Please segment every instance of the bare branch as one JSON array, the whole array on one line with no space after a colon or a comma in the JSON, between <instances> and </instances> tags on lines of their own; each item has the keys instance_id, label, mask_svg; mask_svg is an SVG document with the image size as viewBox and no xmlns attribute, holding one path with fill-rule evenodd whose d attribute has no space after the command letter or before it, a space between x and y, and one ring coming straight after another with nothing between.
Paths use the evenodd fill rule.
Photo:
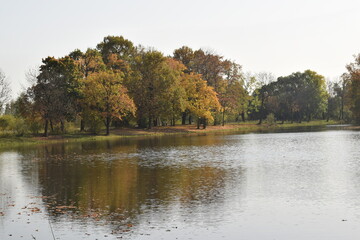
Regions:
<instances>
[{"instance_id":1,"label":"bare branch","mask_svg":"<svg viewBox=\"0 0 360 240\"><path fill-rule=\"evenodd\" d=\"M2 113L7 102L8 103L11 99L11 90L9 81L8 81L6 76L0 69L0 112Z\"/></svg>"}]
</instances>

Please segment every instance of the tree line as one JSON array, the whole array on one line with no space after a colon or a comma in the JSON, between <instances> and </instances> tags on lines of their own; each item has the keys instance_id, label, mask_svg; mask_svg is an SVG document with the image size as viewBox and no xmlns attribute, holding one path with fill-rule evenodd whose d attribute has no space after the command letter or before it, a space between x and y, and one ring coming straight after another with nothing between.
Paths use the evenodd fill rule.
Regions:
<instances>
[{"instance_id":1,"label":"tree line","mask_svg":"<svg viewBox=\"0 0 360 240\"><path fill-rule=\"evenodd\" d=\"M287 121L294 122L309 121L313 119L333 119L348 122L354 121L360 124L360 55L356 56L354 62L347 65L347 72L336 82L326 81L322 75L310 70L276 78L270 73L243 73L241 65L211 51L200 49L194 50L186 46L176 49L171 56L166 56L159 51L141 46L136 46L129 40L121 36L107 36L94 48L88 48L84 53L79 48L60 58L50 57L44 58L39 69L28 76L31 84L18 98L9 102L10 96L9 85L4 74L0 72L0 107L5 114L0 119L0 129L7 129L11 124L18 128L26 123L23 129L17 130L19 134L26 132L42 133L46 136L56 132L65 133L69 122L78 123L79 130L97 133L105 126L107 136L112 126L129 126L149 129L155 126L182 124L194 124L205 129L208 124L218 125L233 121L258 120L260 125L264 119L273 119L283 122Z\"/></svg>"}]
</instances>

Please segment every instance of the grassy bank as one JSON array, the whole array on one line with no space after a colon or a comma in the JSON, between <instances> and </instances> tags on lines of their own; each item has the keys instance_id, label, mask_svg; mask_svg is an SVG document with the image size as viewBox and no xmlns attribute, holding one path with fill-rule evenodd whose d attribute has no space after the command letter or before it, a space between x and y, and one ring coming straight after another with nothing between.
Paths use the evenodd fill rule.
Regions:
<instances>
[{"instance_id":1,"label":"grassy bank","mask_svg":"<svg viewBox=\"0 0 360 240\"><path fill-rule=\"evenodd\" d=\"M39 136L30 136L20 137L12 136L8 134L0 137L0 148L14 147L19 146L26 146L44 144L62 142L96 141L109 140L124 138L144 137L151 136L160 136L178 134L187 134L192 135L208 133L225 132L229 132L234 131L248 133L246 132L269 131L276 131L276 129L292 129L304 127L310 127L323 126L335 124L339 124L339 122L333 121L325 122L327 121L314 121L298 123L292 123L288 122L281 124L279 123L270 125L265 123L260 125L257 124L257 120L252 122L230 123L223 126L209 126L205 129L197 129L195 125L181 125L177 126L155 127L151 129L138 129L132 128L112 129L110 136L105 136L104 134L94 135L86 133L72 133L61 135L54 135L47 138Z\"/></svg>"}]
</instances>

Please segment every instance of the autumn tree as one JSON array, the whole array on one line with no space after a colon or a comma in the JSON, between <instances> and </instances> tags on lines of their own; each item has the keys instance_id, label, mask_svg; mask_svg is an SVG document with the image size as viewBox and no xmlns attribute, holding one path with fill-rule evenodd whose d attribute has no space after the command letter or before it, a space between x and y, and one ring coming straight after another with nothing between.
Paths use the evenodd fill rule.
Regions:
<instances>
[{"instance_id":1,"label":"autumn tree","mask_svg":"<svg viewBox=\"0 0 360 240\"><path fill-rule=\"evenodd\" d=\"M78 48L69 54L69 57L73 59L77 65L81 74L83 79L88 77L88 76L92 74L101 72L106 70L106 66L99 51L95 49L88 48L85 53L81 52ZM82 98L84 97L80 94L79 93L78 104L78 113L81 118L80 125L80 131L85 131L85 118L86 118Z\"/></svg>"},{"instance_id":2,"label":"autumn tree","mask_svg":"<svg viewBox=\"0 0 360 240\"><path fill-rule=\"evenodd\" d=\"M96 73L89 76L86 79L82 80L82 86L81 91L84 97L83 100L87 110L94 116L98 116L102 119L106 127L106 135L110 135L110 129L111 123L113 119L121 119L125 116L130 114L134 115L136 110L133 100L129 97L127 89L123 86L122 81L122 77L119 73L105 72L99 72L101 73Z\"/></svg>"},{"instance_id":3,"label":"autumn tree","mask_svg":"<svg viewBox=\"0 0 360 240\"><path fill-rule=\"evenodd\" d=\"M214 53L210 51L205 51L201 49L194 51L193 69L192 70L194 73L201 74L203 79L207 82L209 86L213 87L216 92L220 92L218 91L221 86L221 84L223 77L224 70L222 61L223 57Z\"/></svg>"},{"instance_id":4,"label":"autumn tree","mask_svg":"<svg viewBox=\"0 0 360 240\"><path fill-rule=\"evenodd\" d=\"M224 76L222 86L219 90L219 94L218 95L221 106L222 120L223 127L225 123L225 115L228 113L236 114L234 113L244 112L247 101L247 95L243 86L243 76L240 65L234 62L227 60L223 61Z\"/></svg>"},{"instance_id":5,"label":"autumn tree","mask_svg":"<svg viewBox=\"0 0 360 240\"><path fill-rule=\"evenodd\" d=\"M104 37L103 41L97 45L97 49L101 52L105 64L109 64L110 59L109 59L114 53L119 59L128 60L135 54L136 49L131 41L126 39L122 36L106 36L108 37Z\"/></svg>"},{"instance_id":6,"label":"autumn tree","mask_svg":"<svg viewBox=\"0 0 360 240\"><path fill-rule=\"evenodd\" d=\"M218 100L217 95L213 88L207 85L206 81L201 78L201 75L197 74L190 73L190 74L184 74L182 83L186 92L187 100L187 105L186 107L190 113L197 117L197 128L200 128L201 121L203 123L203 127L206 128L206 124L208 120L213 120L212 112L220 110L220 104Z\"/></svg>"},{"instance_id":7,"label":"autumn tree","mask_svg":"<svg viewBox=\"0 0 360 240\"><path fill-rule=\"evenodd\" d=\"M186 46L181 47L181 48L174 50L173 54L173 58L181 62L185 65L186 69L184 69L184 72L189 73L193 71L194 60L195 54L194 56L194 51L190 48Z\"/></svg>"},{"instance_id":8,"label":"autumn tree","mask_svg":"<svg viewBox=\"0 0 360 240\"><path fill-rule=\"evenodd\" d=\"M185 72L183 73L190 73L193 71L194 57L194 52L190 47L184 46L180 48L174 50L173 54L173 58L176 60L181 62L186 67L183 71ZM187 108L182 113L181 117L182 121L182 125L184 125L186 124L186 120L189 114L190 114ZM191 116L189 116L189 119L191 119ZM191 120L188 121L191 123Z\"/></svg>"},{"instance_id":9,"label":"autumn tree","mask_svg":"<svg viewBox=\"0 0 360 240\"><path fill-rule=\"evenodd\" d=\"M90 48L88 48L85 53L81 52L78 48L69 54L69 57L73 59L79 67L79 69L83 75L84 78L88 77L89 75L93 73L97 73L106 69L101 54L98 50Z\"/></svg>"},{"instance_id":10,"label":"autumn tree","mask_svg":"<svg viewBox=\"0 0 360 240\"><path fill-rule=\"evenodd\" d=\"M135 59L135 63L133 66L132 76L127 84L129 88L131 95L134 99L137 109L138 125L141 127L146 127L151 128L152 126L160 124L160 119L171 119L174 123L175 111L181 111L182 107L181 99L182 91L179 87L179 79L182 73L183 65L178 63L163 56L163 54L154 50L150 50L140 53Z\"/></svg>"},{"instance_id":11,"label":"autumn tree","mask_svg":"<svg viewBox=\"0 0 360 240\"><path fill-rule=\"evenodd\" d=\"M169 119L172 126L175 126L176 119L180 117L181 113L185 111L186 107L186 91L181 83L186 67L181 63L171 58L166 58L163 68L163 73L167 79L168 84L169 82L169 87L165 93L161 103L162 109L160 115L161 118L165 119Z\"/></svg>"},{"instance_id":12,"label":"autumn tree","mask_svg":"<svg viewBox=\"0 0 360 240\"><path fill-rule=\"evenodd\" d=\"M242 84L243 78L240 65L228 60L224 60L223 57L211 51L206 51L201 49L194 51L188 47L184 46L175 50L173 54L174 59L181 61L187 68L184 72L187 73L201 74L202 77L207 83L211 87L215 90L222 106L221 113L213 112L214 120L214 125L218 124L221 117L222 120L223 125L225 121L225 113L235 113L235 111L241 111L241 108L244 108L244 90ZM189 112L184 112L182 118L182 123L185 124L185 119Z\"/></svg>"}]
</instances>

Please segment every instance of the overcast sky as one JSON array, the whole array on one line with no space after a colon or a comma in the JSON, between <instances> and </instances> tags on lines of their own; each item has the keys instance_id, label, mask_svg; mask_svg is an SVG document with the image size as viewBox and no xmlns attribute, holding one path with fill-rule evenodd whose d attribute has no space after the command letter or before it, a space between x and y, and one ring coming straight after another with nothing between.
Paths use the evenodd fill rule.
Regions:
<instances>
[{"instance_id":1,"label":"overcast sky","mask_svg":"<svg viewBox=\"0 0 360 240\"><path fill-rule=\"evenodd\" d=\"M345 65L353 60L353 55L360 52L360 1L356 0L270 0L221 0L184 0L180 1L164 0L42 0L0 0L0 68L11 80L14 93L18 94L22 85L26 85L25 72L41 64L41 59L49 56L62 57L77 48L85 50L89 47L95 47L106 35L121 35L137 44L153 47L169 56L177 48L186 45L194 49L202 48L211 49L229 59L234 60L243 66L244 71L267 71L279 76L289 75L293 72L310 69L330 78L340 76L345 70Z\"/></svg>"}]
</instances>

